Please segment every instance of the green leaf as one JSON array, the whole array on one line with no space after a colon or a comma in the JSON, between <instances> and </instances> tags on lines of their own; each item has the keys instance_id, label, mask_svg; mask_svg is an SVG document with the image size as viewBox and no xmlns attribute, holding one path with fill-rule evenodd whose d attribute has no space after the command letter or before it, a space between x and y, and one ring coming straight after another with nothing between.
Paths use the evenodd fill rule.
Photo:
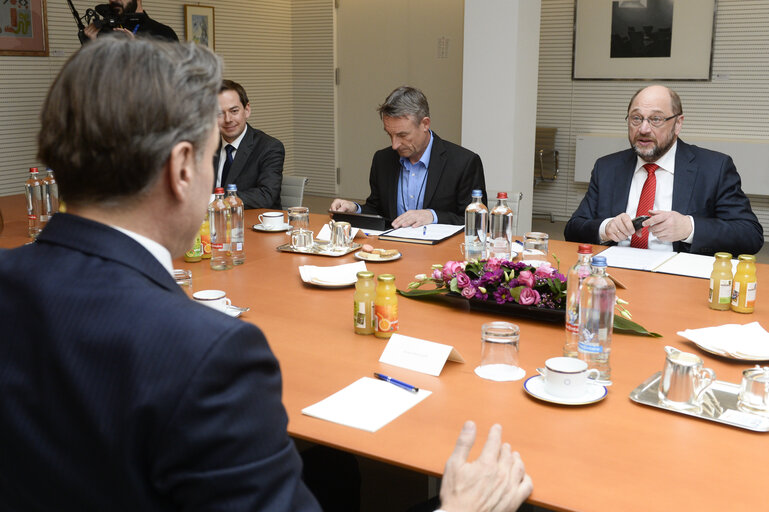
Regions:
<instances>
[{"instance_id":1,"label":"green leaf","mask_svg":"<svg viewBox=\"0 0 769 512\"><path fill-rule=\"evenodd\" d=\"M434 288L436 289L422 290L411 290L405 291L397 289L397 293L405 297L410 297L410 298L444 294L449 291L445 288Z\"/></svg>"},{"instance_id":2,"label":"green leaf","mask_svg":"<svg viewBox=\"0 0 769 512\"><path fill-rule=\"evenodd\" d=\"M639 324L621 316L615 314L613 325L614 331L626 334L654 337L663 337L660 334L648 331L648 330Z\"/></svg>"},{"instance_id":3,"label":"green leaf","mask_svg":"<svg viewBox=\"0 0 769 512\"><path fill-rule=\"evenodd\" d=\"M451 281L449 287L450 290L456 293L461 293L461 291L458 286L457 283L457 279L455 276Z\"/></svg>"}]
</instances>

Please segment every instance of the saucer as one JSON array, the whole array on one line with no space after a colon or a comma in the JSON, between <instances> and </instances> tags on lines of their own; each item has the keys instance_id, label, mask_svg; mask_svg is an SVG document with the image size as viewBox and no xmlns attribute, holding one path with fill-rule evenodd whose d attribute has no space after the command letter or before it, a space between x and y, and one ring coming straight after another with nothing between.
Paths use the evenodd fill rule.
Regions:
<instances>
[{"instance_id":1,"label":"saucer","mask_svg":"<svg viewBox=\"0 0 769 512\"><path fill-rule=\"evenodd\" d=\"M228 305L225 310L222 311L229 316L236 318L238 317L242 314L242 310L233 306L229 305Z\"/></svg>"},{"instance_id":2,"label":"saucer","mask_svg":"<svg viewBox=\"0 0 769 512\"><path fill-rule=\"evenodd\" d=\"M353 255L357 259L362 260L370 262L384 262L393 261L401 258L402 254L399 252L395 255L387 257L380 257L378 254L366 253L362 251L358 251Z\"/></svg>"},{"instance_id":3,"label":"saucer","mask_svg":"<svg viewBox=\"0 0 769 512\"><path fill-rule=\"evenodd\" d=\"M257 231L266 232L283 232L291 229L291 224L285 223L281 226L274 228L270 228L266 227L260 223L253 225L253 229Z\"/></svg>"},{"instance_id":4,"label":"saucer","mask_svg":"<svg viewBox=\"0 0 769 512\"><path fill-rule=\"evenodd\" d=\"M579 397L570 398L555 396L545 391L544 386L544 378L540 375L536 375L524 381L524 388L527 393L536 398L544 401L564 405L584 405L589 404L603 400L607 394L607 388L599 384L589 382L586 386L585 393Z\"/></svg>"},{"instance_id":5,"label":"saucer","mask_svg":"<svg viewBox=\"0 0 769 512\"><path fill-rule=\"evenodd\" d=\"M321 287L330 288L341 288L351 286L357 282L357 277L354 281L346 282L329 282L312 279L304 282L311 284Z\"/></svg>"}]
</instances>

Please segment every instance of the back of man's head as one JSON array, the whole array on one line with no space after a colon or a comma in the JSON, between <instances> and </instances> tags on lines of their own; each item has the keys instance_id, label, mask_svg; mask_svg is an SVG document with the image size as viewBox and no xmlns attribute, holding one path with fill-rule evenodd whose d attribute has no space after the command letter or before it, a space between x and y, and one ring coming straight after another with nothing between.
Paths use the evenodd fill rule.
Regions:
<instances>
[{"instance_id":1,"label":"back of man's head","mask_svg":"<svg viewBox=\"0 0 769 512\"><path fill-rule=\"evenodd\" d=\"M383 104L378 107L380 118L387 117L401 117L414 116L416 123L420 122L424 118L430 116L428 103L426 97L421 90L407 86L401 86L392 91L388 96Z\"/></svg>"},{"instance_id":2,"label":"back of man's head","mask_svg":"<svg viewBox=\"0 0 769 512\"><path fill-rule=\"evenodd\" d=\"M39 158L55 171L62 199L71 204L119 204L148 190L160 173L174 145L184 140L193 144L198 159L202 156L206 141L215 124L218 107L217 97L221 83L221 60L208 49L192 44L165 43L144 39L133 40L126 37L110 36L89 43L69 59L52 85L41 112L41 129L38 136Z\"/></svg>"}]
</instances>

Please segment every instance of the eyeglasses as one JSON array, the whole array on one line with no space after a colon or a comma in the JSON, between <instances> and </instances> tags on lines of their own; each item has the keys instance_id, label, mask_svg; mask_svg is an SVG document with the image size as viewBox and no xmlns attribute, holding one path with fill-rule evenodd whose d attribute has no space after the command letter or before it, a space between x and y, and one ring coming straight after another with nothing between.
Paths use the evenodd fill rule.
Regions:
<instances>
[{"instance_id":1,"label":"eyeglasses","mask_svg":"<svg viewBox=\"0 0 769 512\"><path fill-rule=\"evenodd\" d=\"M655 116L647 117L649 118L638 115L634 115L626 116L625 119L632 126L637 127L641 126L644 120L648 121L651 126L655 127L659 127L668 121L672 119L681 115L680 113L667 117Z\"/></svg>"}]
</instances>

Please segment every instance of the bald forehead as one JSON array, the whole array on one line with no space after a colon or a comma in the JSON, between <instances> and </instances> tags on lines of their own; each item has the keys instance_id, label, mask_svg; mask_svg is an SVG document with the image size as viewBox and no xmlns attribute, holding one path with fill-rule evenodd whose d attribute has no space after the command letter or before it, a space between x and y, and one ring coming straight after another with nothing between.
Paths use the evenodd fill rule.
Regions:
<instances>
[{"instance_id":1,"label":"bald forehead","mask_svg":"<svg viewBox=\"0 0 769 512\"><path fill-rule=\"evenodd\" d=\"M661 112L667 115L673 114L672 96L669 88L662 86L656 85L644 88L637 93L630 103L628 111L641 110L648 112L652 111Z\"/></svg>"}]
</instances>

